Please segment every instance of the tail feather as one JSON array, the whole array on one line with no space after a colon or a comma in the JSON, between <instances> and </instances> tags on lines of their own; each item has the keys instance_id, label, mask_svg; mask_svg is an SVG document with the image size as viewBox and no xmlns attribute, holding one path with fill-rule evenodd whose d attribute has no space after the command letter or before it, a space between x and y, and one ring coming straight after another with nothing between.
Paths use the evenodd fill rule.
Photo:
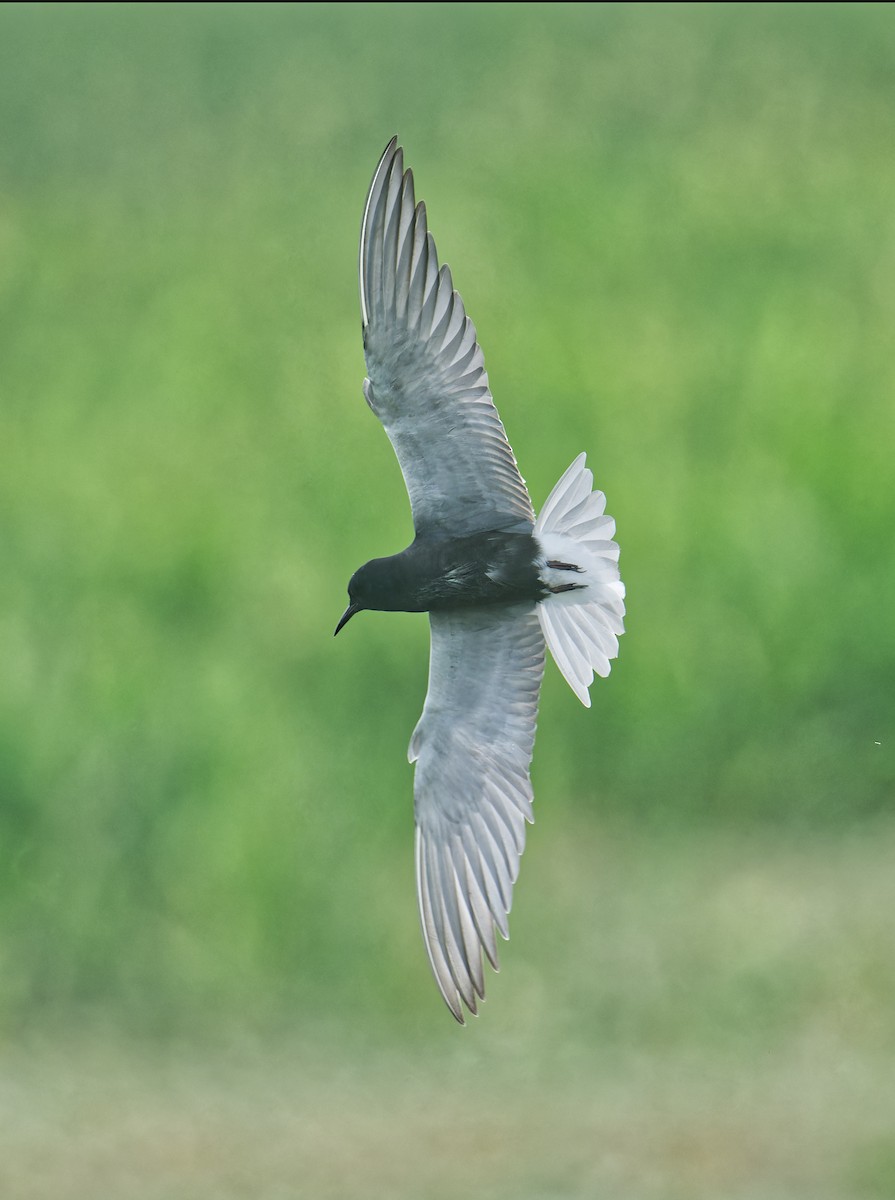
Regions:
<instances>
[{"instance_id":1,"label":"tail feather","mask_svg":"<svg viewBox=\"0 0 895 1200\"><path fill-rule=\"evenodd\" d=\"M587 708L590 704L589 689L595 673L605 678L610 673L610 661L618 655L618 636L624 632L624 586L618 575L619 547L614 541L615 521L605 513L605 495L593 489L593 475L586 465L586 455L580 454L558 481L537 519L534 531L543 551L542 577L549 586L564 587L540 601L537 611L544 636L556 664L576 695ZM560 576L555 563L572 563L576 574ZM568 589L567 580L576 585Z\"/></svg>"},{"instance_id":2,"label":"tail feather","mask_svg":"<svg viewBox=\"0 0 895 1200\"><path fill-rule=\"evenodd\" d=\"M540 513L535 524L535 533L559 528L578 503L592 492L592 474L585 466L586 454L582 453L573 462L554 487Z\"/></svg>"}]
</instances>

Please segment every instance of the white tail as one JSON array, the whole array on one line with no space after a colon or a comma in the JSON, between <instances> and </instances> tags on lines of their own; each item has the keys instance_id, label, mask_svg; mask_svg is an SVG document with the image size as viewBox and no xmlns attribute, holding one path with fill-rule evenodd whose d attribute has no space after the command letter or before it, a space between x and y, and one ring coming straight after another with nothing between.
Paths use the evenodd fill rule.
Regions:
<instances>
[{"instance_id":1,"label":"white tail","mask_svg":"<svg viewBox=\"0 0 895 1200\"><path fill-rule=\"evenodd\" d=\"M536 608L545 639L558 668L583 704L590 707L589 689L595 672L604 677L610 673L610 660L618 655L618 636L624 632L624 586L618 575L619 546L614 542L615 520L604 514L605 495L593 489L593 477L582 452L570 466L552 490L533 528L541 549L540 576L553 593L540 602Z\"/></svg>"}]
</instances>

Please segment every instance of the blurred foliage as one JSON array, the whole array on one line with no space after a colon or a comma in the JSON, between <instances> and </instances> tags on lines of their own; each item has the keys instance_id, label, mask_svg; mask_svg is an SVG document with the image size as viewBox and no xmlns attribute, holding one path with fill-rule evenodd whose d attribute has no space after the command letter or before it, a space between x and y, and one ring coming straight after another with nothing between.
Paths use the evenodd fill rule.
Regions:
<instances>
[{"instance_id":1,"label":"blurred foliage","mask_svg":"<svg viewBox=\"0 0 895 1200\"><path fill-rule=\"evenodd\" d=\"M331 641L353 569L410 541L409 507L389 443L363 404L355 245L365 188L386 140L399 133L438 241L479 330L497 402L536 505L582 448L618 522L630 616L618 663L587 713L548 667L534 768L538 813L591 832L620 821L648 830L763 827L833 833L892 813L895 796L895 543L892 530L895 429L895 25L889 5L4 5L0 11L0 954L2 1021L109 1002L145 1026L249 1012L263 1024L300 1004L400 1012L425 997L440 1018L416 932L411 863L411 774L403 755L425 694L428 633L420 616L366 614Z\"/></svg>"}]
</instances>

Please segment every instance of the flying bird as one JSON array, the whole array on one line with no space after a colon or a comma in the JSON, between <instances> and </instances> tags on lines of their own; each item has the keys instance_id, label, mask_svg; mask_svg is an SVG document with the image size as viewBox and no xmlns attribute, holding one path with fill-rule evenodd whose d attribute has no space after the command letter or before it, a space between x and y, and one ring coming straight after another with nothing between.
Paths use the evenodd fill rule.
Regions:
<instances>
[{"instance_id":1,"label":"flying bird","mask_svg":"<svg viewBox=\"0 0 895 1200\"><path fill-rule=\"evenodd\" d=\"M359 610L429 612L431 642L428 688L422 714L409 744L408 759L415 764L414 790L416 879L423 936L435 980L450 1011L461 1024L484 996L483 954L498 967L497 934L508 938L507 919L533 800L530 771L546 646L577 697L589 708L594 673L607 677L623 630L624 588L619 576L615 525L581 453L563 474L537 517L494 404L475 328L428 231L425 204L415 202L413 178L393 137L375 170L363 212L359 253L360 303L367 375L363 394L393 444L409 494L415 534L413 544L395 556L371 560L354 573L348 585L349 602L335 633Z\"/></svg>"}]
</instances>

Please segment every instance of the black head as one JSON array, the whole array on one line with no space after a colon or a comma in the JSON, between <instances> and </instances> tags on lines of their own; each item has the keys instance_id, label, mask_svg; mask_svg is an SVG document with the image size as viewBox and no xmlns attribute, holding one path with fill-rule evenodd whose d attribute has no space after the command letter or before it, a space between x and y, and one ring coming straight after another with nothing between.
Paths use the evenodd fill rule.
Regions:
<instances>
[{"instance_id":1,"label":"black head","mask_svg":"<svg viewBox=\"0 0 895 1200\"><path fill-rule=\"evenodd\" d=\"M385 611L394 611L402 606L397 585L400 573L396 568L393 558L373 560L365 564L354 573L348 585L349 605L339 621L335 631L334 637L354 614L365 609Z\"/></svg>"}]
</instances>

